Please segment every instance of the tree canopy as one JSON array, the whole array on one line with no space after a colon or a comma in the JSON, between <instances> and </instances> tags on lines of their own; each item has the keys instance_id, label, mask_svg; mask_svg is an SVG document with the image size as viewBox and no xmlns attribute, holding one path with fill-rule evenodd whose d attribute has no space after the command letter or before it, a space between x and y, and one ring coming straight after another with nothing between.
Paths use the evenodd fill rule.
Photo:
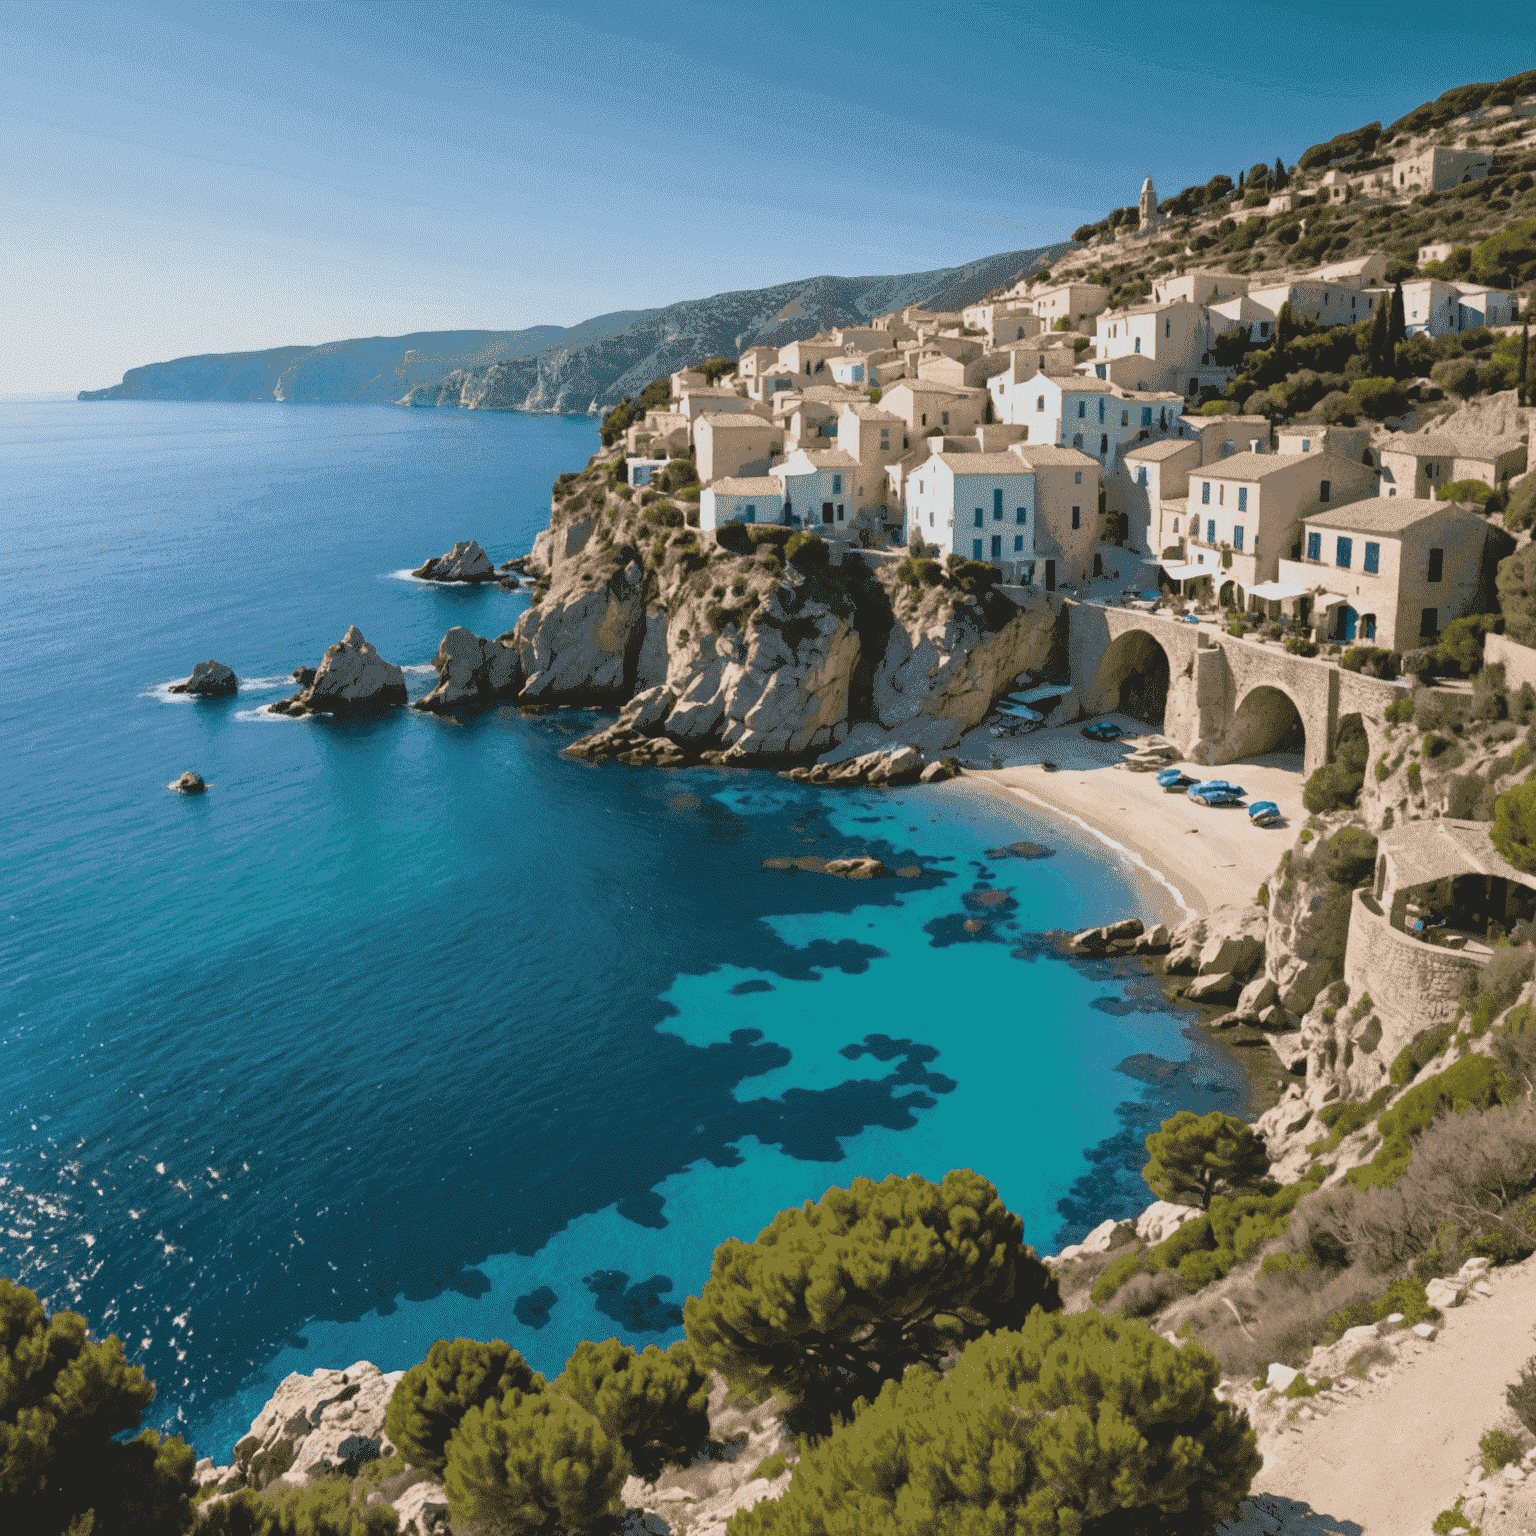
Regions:
<instances>
[{"instance_id":1,"label":"tree canopy","mask_svg":"<svg viewBox=\"0 0 1536 1536\"><path fill-rule=\"evenodd\" d=\"M1496 579L1499 607L1506 619L1506 633L1520 644L1536 644L1536 544L1528 544L1498 564Z\"/></svg>"},{"instance_id":2,"label":"tree canopy","mask_svg":"<svg viewBox=\"0 0 1536 1536\"><path fill-rule=\"evenodd\" d=\"M1249 1124L1216 1110L1202 1117L1182 1109L1145 1140L1149 1158L1143 1176L1151 1191L1163 1200L1206 1208L1215 1194L1263 1193L1270 1162L1262 1140Z\"/></svg>"},{"instance_id":3,"label":"tree canopy","mask_svg":"<svg viewBox=\"0 0 1536 1536\"><path fill-rule=\"evenodd\" d=\"M529 1395L544 1390L545 1378L531 1369L519 1353L502 1340L483 1342L463 1338L436 1340L424 1361L408 1370L395 1387L386 1415L386 1434L411 1464L440 1474L446 1464L448 1442L469 1410L514 1391Z\"/></svg>"},{"instance_id":4,"label":"tree canopy","mask_svg":"<svg viewBox=\"0 0 1536 1536\"><path fill-rule=\"evenodd\" d=\"M301 1488L282 1487L258 1494L248 1489L206 1506L197 1523L196 1536L391 1536L398 1531L398 1517L393 1509L383 1504L365 1505L366 1490L347 1479L333 1478Z\"/></svg>"},{"instance_id":5,"label":"tree canopy","mask_svg":"<svg viewBox=\"0 0 1536 1536\"><path fill-rule=\"evenodd\" d=\"M599 1343L581 1340L550 1388L569 1397L597 1420L608 1436L618 1441L637 1476L652 1482L667 1464L685 1464L709 1439L709 1377L699 1369L688 1346L681 1342L665 1352L653 1344L640 1353L615 1338Z\"/></svg>"},{"instance_id":6,"label":"tree canopy","mask_svg":"<svg viewBox=\"0 0 1536 1536\"><path fill-rule=\"evenodd\" d=\"M148 1429L127 1443L113 1437L136 1428L156 1392L141 1370L127 1363L119 1338L91 1341L84 1318L68 1311L47 1316L35 1293L0 1277L0 1509L6 1536L57 1536L83 1517L91 1518L75 1528L101 1536L174 1536L192 1526L193 1453L178 1436L166 1440Z\"/></svg>"},{"instance_id":7,"label":"tree canopy","mask_svg":"<svg viewBox=\"0 0 1536 1536\"><path fill-rule=\"evenodd\" d=\"M1536 783L1523 783L1501 794L1495 802L1494 819L1491 835L1494 846L1502 856L1517 868L1526 871L1536 870Z\"/></svg>"},{"instance_id":8,"label":"tree canopy","mask_svg":"<svg viewBox=\"0 0 1536 1536\"><path fill-rule=\"evenodd\" d=\"M749 1244L732 1238L716 1249L711 1274L700 1295L685 1302L685 1324L699 1364L719 1370L735 1386L753 1392L784 1392L807 1424L823 1424L919 1362L932 1363L984 1331L1021 1325L1036 1305L1053 1311L1061 1305L1055 1281L1023 1241L1023 1221L1005 1206L993 1184L970 1170L953 1170L937 1186L924 1178L855 1179L849 1189L831 1188L820 1201L784 1211Z\"/></svg>"},{"instance_id":9,"label":"tree canopy","mask_svg":"<svg viewBox=\"0 0 1536 1536\"><path fill-rule=\"evenodd\" d=\"M515 1390L468 1411L449 1444L445 1480L454 1529L485 1527L503 1536L549 1536L554 1531L580 1536L615 1522L621 1511L619 1495L630 1466L617 1440L606 1433L596 1418L565 1395L553 1391L530 1395Z\"/></svg>"},{"instance_id":10,"label":"tree canopy","mask_svg":"<svg viewBox=\"0 0 1536 1536\"><path fill-rule=\"evenodd\" d=\"M1090 1310L1069 1317L1035 1312L1019 1331L994 1332L969 1344L947 1380L927 1365L916 1367L804 1455L785 1496L732 1518L730 1536L956 1536L974 1532L1009 1531L1021 1536L1144 1536L1177 1530L1183 1536L1206 1536L1234 1515L1262 1461L1246 1416L1214 1395L1220 1373L1216 1358L1195 1342L1176 1349L1141 1321L1112 1319Z\"/></svg>"}]
</instances>

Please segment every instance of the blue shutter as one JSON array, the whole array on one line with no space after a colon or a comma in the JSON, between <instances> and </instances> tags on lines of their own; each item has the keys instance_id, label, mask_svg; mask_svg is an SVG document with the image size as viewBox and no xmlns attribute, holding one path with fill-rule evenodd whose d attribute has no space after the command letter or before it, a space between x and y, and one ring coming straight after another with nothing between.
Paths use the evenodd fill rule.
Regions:
<instances>
[{"instance_id":1,"label":"blue shutter","mask_svg":"<svg viewBox=\"0 0 1536 1536\"><path fill-rule=\"evenodd\" d=\"M1233 536L1233 546L1236 551L1242 551L1244 547L1244 534L1245 530L1243 525L1234 525Z\"/></svg>"},{"instance_id":2,"label":"blue shutter","mask_svg":"<svg viewBox=\"0 0 1536 1536\"><path fill-rule=\"evenodd\" d=\"M1014 539L1014 543L1013 547L1015 552L1022 552L1024 545L1024 540L1022 535L1016 535Z\"/></svg>"},{"instance_id":3,"label":"blue shutter","mask_svg":"<svg viewBox=\"0 0 1536 1536\"><path fill-rule=\"evenodd\" d=\"M979 560L983 559L983 549L984 541L978 538L972 541L973 558Z\"/></svg>"},{"instance_id":4,"label":"blue shutter","mask_svg":"<svg viewBox=\"0 0 1536 1536\"><path fill-rule=\"evenodd\" d=\"M1352 539L1344 536L1338 536L1336 540L1336 564L1338 568L1347 569L1351 566L1352 556Z\"/></svg>"},{"instance_id":5,"label":"blue shutter","mask_svg":"<svg viewBox=\"0 0 1536 1536\"><path fill-rule=\"evenodd\" d=\"M1307 560L1319 561L1321 557L1321 534L1316 532L1309 532L1307 538Z\"/></svg>"},{"instance_id":6,"label":"blue shutter","mask_svg":"<svg viewBox=\"0 0 1536 1536\"><path fill-rule=\"evenodd\" d=\"M1000 489L994 489L993 494L993 514L994 520L1001 520L1003 516L1003 491Z\"/></svg>"},{"instance_id":7,"label":"blue shutter","mask_svg":"<svg viewBox=\"0 0 1536 1536\"><path fill-rule=\"evenodd\" d=\"M984 525L984 518L983 509L979 507L974 509L974 526L979 528Z\"/></svg>"},{"instance_id":8,"label":"blue shutter","mask_svg":"<svg viewBox=\"0 0 1536 1536\"><path fill-rule=\"evenodd\" d=\"M1366 573L1375 574L1379 572L1379 563L1380 545L1376 542L1367 542L1364 547L1363 569Z\"/></svg>"},{"instance_id":9,"label":"blue shutter","mask_svg":"<svg viewBox=\"0 0 1536 1536\"><path fill-rule=\"evenodd\" d=\"M1246 511L1247 503L1247 487L1239 487L1237 493L1237 510L1242 511Z\"/></svg>"}]
</instances>

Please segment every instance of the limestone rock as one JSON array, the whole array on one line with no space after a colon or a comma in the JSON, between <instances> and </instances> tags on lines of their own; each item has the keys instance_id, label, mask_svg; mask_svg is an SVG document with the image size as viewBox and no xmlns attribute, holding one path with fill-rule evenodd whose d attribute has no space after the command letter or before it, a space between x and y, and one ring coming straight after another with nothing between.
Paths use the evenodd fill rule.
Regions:
<instances>
[{"instance_id":1,"label":"limestone rock","mask_svg":"<svg viewBox=\"0 0 1536 1536\"><path fill-rule=\"evenodd\" d=\"M1465 1261L1457 1272L1456 1282L1469 1285L1485 1277L1491 1268L1491 1259L1485 1256L1476 1256Z\"/></svg>"},{"instance_id":2,"label":"limestone rock","mask_svg":"<svg viewBox=\"0 0 1536 1536\"><path fill-rule=\"evenodd\" d=\"M1241 983L1249 980L1263 963L1267 916L1263 908L1252 906L1223 906L1182 923L1173 933L1165 968L1171 974L1210 974L1231 973Z\"/></svg>"},{"instance_id":3,"label":"limestone rock","mask_svg":"<svg viewBox=\"0 0 1536 1536\"><path fill-rule=\"evenodd\" d=\"M849 879L862 880L889 877L892 872L878 859L869 857L851 858L852 859L828 860L823 872Z\"/></svg>"},{"instance_id":4,"label":"limestone rock","mask_svg":"<svg viewBox=\"0 0 1536 1536\"><path fill-rule=\"evenodd\" d=\"M398 1519L401 1536L440 1536L448 1527L449 1508L446 1488L441 1484L430 1480L413 1484L394 1499L392 1506Z\"/></svg>"},{"instance_id":5,"label":"limestone rock","mask_svg":"<svg viewBox=\"0 0 1536 1536\"><path fill-rule=\"evenodd\" d=\"M1260 974L1246 984L1239 995L1235 1009L1245 1017L1257 1019L1278 1002L1278 989L1274 981Z\"/></svg>"},{"instance_id":6,"label":"limestone rock","mask_svg":"<svg viewBox=\"0 0 1536 1536\"><path fill-rule=\"evenodd\" d=\"M377 713L406 704L407 698L401 667L386 662L355 626L350 626L342 640L328 648L312 680L301 692L270 706L273 712L291 715L324 714L353 716Z\"/></svg>"},{"instance_id":7,"label":"limestone rock","mask_svg":"<svg viewBox=\"0 0 1536 1536\"><path fill-rule=\"evenodd\" d=\"M1269 1365L1266 1380L1266 1387L1281 1392L1286 1391L1295 1381L1301 1373L1297 1370L1278 1362L1273 1362Z\"/></svg>"},{"instance_id":8,"label":"limestone rock","mask_svg":"<svg viewBox=\"0 0 1536 1536\"><path fill-rule=\"evenodd\" d=\"M1450 1279L1437 1278L1429 1281L1426 1286L1426 1298L1430 1306L1442 1311L1460 1305L1463 1299L1465 1287Z\"/></svg>"},{"instance_id":9,"label":"limestone rock","mask_svg":"<svg viewBox=\"0 0 1536 1536\"><path fill-rule=\"evenodd\" d=\"M957 761L949 756L929 762L923 769L919 777L922 783L944 782L958 775L960 769Z\"/></svg>"},{"instance_id":10,"label":"limestone rock","mask_svg":"<svg viewBox=\"0 0 1536 1536\"><path fill-rule=\"evenodd\" d=\"M922 758L917 749L909 746L899 746L892 749L875 751L830 763L823 761L809 767L784 771L781 776L795 781L844 786L870 785L877 786L895 786L916 782L922 769Z\"/></svg>"},{"instance_id":11,"label":"limestone rock","mask_svg":"<svg viewBox=\"0 0 1536 1536\"><path fill-rule=\"evenodd\" d=\"M507 635L494 640L483 639L462 626L454 626L444 635L433 661L439 680L436 686L413 706L424 711L445 713L485 706L498 700L514 697L523 684L518 651Z\"/></svg>"},{"instance_id":12,"label":"limestone rock","mask_svg":"<svg viewBox=\"0 0 1536 1536\"><path fill-rule=\"evenodd\" d=\"M1088 1233L1079 1245L1084 1253L1104 1253L1135 1240L1136 1230L1135 1223L1125 1220L1108 1219Z\"/></svg>"},{"instance_id":13,"label":"limestone rock","mask_svg":"<svg viewBox=\"0 0 1536 1536\"><path fill-rule=\"evenodd\" d=\"M1230 1000L1238 991L1237 978L1230 973L1199 975L1186 991L1186 996L1190 1001L1202 1003L1218 1003Z\"/></svg>"},{"instance_id":14,"label":"limestone rock","mask_svg":"<svg viewBox=\"0 0 1536 1536\"><path fill-rule=\"evenodd\" d=\"M1164 1241L1188 1222L1199 1219L1205 1214L1201 1209L1159 1200L1146 1207L1137 1219L1135 1230L1137 1239L1152 1247Z\"/></svg>"},{"instance_id":15,"label":"limestone rock","mask_svg":"<svg viewBox=\"0 0 1536 1536\"><path fill-rule=\"evenodd\" d=\"M279 1481L300 1486L313 1478L344 1472L354 1475L361 1466L392 1450L384 1433L384 1420L394 1388L405 1372L381 1373L377 1366L363 1360L342 1371L321 1369L308 1376L294 1373L285 1378L252 1422L247 1435L237 1444L235 1466L199 1474L199 1482L217 1482L222 1492L244 1485L243 1472L257 1455L274 1455L292 1459Z\"/></svg>"},{"instance_id":16,"label":"limestone rock","mask_svg":"<svg viewBox=\"0 0 1536 1536\"><path fill-rule=\"evenodd\" d=\"M498 580L498 573L486 553L476 540L456 542L448 553L428 559L425 564L411 573L419 579L445 583L479 584Z\"/></svg>"},{"instance_id":17,"label":"limestone rock","mask_svg":"<svg viewBox=\"0 0 1536 1536\"><path fill-rule=\"evenodd\" d=\"M1101 955L1116 949L1123 949L1129 946L1143 935L1144 929L1141 920L1137 918L1127 918L1107 925L1082 931L1072 936L1067 945L1069 953L1085 955Z\"/></svg>"},{"instance_id":18,"label":"limestone rock","mask_svg":"<svg viewBox=\"0 0 1536 1536\"><path fill-rule=\"evenodd\" d=\"M1435 1325L1427 1322L1414 1325L1410 1331L1420 1338L1426 1341L1433 1341L1439 1331Z\"/></svg>"},{"instance_id":19,"label":"limestone rock","mask_svg":"<svg viewBox=\"0 0 1536 1536\"><path fill-rule=\"evenodd\" d=\"M238 690L238 678L231 668L215 660L196 663L192 672L186 679L170 685L168 692L213 698L233 695Z\"/></svg>"},{"instance_id":20,"label":"limestone rock","mask_svg":"<svg viewBox=\"0 0 1536 1536\"><path fill-rule=\"evenodd\" d=\"M1171 946L1170 930L1166 924L1158 923L1138 937L1133 947L1137 954L1154 955L1167 953Z\"/></svg>"},{"instance_id":21,"label":"limestone rock","mask_svg":"<svg viewBox=\"0 0 1536 1536\"><path fill-rule=\"evenodd\" d=\"M612 574L600 586L569 585L520 617L513 633L525 682L522 697L527 701L584 703L625 698L629 692L632 661L643 642L647 619L643 584L630 580L630 568Z\"/></svg>"},{"instance_id":22,"label":"limestone rock","mask_svg":"<svg viewBox=\"0 0 1536 1536\"><path fill-rule=\"evenodd\" d=\"M169 786L172 790L185 795L199 795L204 793L207 787L203 778L195 772L190 770L185 772Z\"/></svg>"}]
</instances>

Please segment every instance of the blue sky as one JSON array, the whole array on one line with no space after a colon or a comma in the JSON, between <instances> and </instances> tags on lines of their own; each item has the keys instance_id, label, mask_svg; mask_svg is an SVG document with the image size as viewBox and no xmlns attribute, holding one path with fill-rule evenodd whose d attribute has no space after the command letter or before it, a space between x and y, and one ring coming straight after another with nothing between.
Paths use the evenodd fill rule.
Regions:
<instances>
[{"instance_id":1,"label":"blue sky","mask_svg":"<svg viewBox=\"0 0 1536 1536\"><path fill-rule=\"evenodd\" d=\"M1282 154L1375 118L1387 121L1452 85L1536 66L1536 6L1494 3L1469 13L1445 4L1081 3L1063 7L995 0L858 3L492 4L393 0L175 5L5 2L0 8L0 205L0 392L104 386L132 365L173 356L426 329L518 328L813 275L915 271L1054 240L1134 197L1146 173L1163 193Z\"/></svg>"}]
</instances>

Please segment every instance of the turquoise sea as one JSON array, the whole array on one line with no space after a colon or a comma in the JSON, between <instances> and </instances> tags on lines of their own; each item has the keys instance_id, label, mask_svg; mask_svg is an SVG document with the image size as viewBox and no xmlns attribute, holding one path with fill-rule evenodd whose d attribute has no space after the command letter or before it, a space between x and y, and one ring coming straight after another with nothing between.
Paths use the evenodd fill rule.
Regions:
<instances>
[{"instance_id":1,"label":"turquoise sea","mask_svg":"<svg viewBox=\"0 0 1536 1536\"><path fill-rule=\"evenodd\" d=\"M354 725L263 717L259 707L354 623L425 692L437 639L453 623L494 635L512 627L527 601L516 593L437 591L399 575L460 538L477 537L498 561L526 550L547 516L549 483L597 447L592 420L368 407L0 402L0 648L9 682L0 699L0 1271L118 1335L160 1387L151 1417L221 1460L282 1374L369 1358L388 1371L415 1363L438 1335L503 1336L551 1373L581 1336L668 1343L720 1239L753 1236L778 1210L855 1177L975 1167L994 1180L1044 1252L1144 1203L1139 1139L1174 1107L1242 1109L1242 1082L1132 966L1064 960L1042 936L1163 900L1145 877L1078 829L961 784L903 791L818 792L754 771L654 771L568 762L557 755L594 717L499 710L462 724L409 713ZM872 852L922 878L864 883L762 867L765 857ZM210 656L236 668L242 692L222 703L176 701L163 686ZM188 767L211 785L193 801L165 789Z\"/></svg>"}]
</instances>

